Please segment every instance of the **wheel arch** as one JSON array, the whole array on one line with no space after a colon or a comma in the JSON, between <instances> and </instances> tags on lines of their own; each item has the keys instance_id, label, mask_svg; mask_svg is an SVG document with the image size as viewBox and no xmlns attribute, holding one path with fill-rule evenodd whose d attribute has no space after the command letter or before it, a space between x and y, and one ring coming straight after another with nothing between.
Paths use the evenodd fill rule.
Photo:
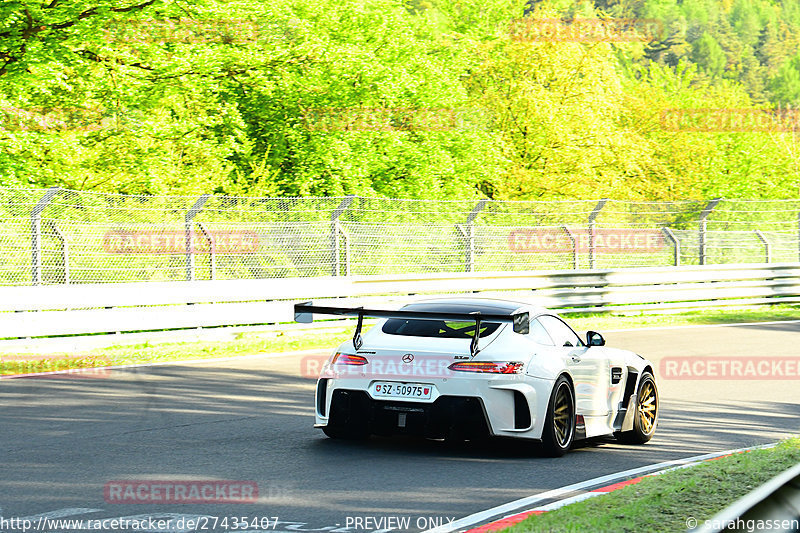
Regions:
<instances>
[{"instance_id":1,"label":"wheel arch","mask_svg":"<svg viewBox=\"0 0 800 533\"><path fill-rule=\"evenodd\" d=\"M573 389L573 395L574 393L574 380L570 373L566 370L562 370L556 377L553 382L555 385L555 383L559 378L563 376L566 377Z\"/></svg>"},{"instance_id":2,"label":"wheel arch","mask_svg":"<svg viewBox=\"0 0 800 533\"><path fill-rule=\"evenodd\" d=\"M577 417L577 402L575 386L574 380L572 376L568 370L562 370L555 378L553 381L553 386L551 390L552 395L555 391L555 384L562 376L566 378L570 385L575 413Z\"/></svg>"}]
</instances>

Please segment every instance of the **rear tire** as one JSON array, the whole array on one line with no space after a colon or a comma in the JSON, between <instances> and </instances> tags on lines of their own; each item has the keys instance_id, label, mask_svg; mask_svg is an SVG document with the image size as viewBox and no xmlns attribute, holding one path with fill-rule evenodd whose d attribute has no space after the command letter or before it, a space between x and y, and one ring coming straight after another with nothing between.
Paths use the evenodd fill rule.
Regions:
<instances>
[{"instance_id":1,"label":"rear tire","mask_svg":"<svg viewBox=\"0 0 800 533\"><path fill-rule=\"evenodd\" d=\"M622 442L628 444L643 444L649 441L653 436L657 425L659 401L658 392L654 377L651 373L646 372L642 374L637 391L636 411L634 414L634 422L633 429L623 433L619 433L617 438Z\"/></svg>"},{"instance_id":2,"label":"rear tire","mask_svg":"<svg viewBox=\"0 0 800 533\"><path fill-rule=\"evenodd\" d=\"M555 382L548 405L547 413L542 435L542 446L545 454L552 457L559 457L564 455L572 445L575 433L575 405L574 392L570 382L563 374Z\"/></svg>"}]
</instances>

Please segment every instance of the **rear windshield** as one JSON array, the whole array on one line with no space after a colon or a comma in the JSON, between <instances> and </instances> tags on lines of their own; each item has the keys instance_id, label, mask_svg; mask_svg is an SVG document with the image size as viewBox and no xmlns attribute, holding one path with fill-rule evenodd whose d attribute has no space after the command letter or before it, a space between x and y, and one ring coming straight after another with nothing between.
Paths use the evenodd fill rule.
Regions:
<instances>
[{"instance_id":1,"label":"rear windshield","mask_svg":"<svg viewBox=\"0 0 800 533\"><path fill-rule=\"evenodd\" d=\"M382 328L383 333L394 335L445 338L473 338L475 330L475 322L464 322L445 320L413 319L396 319L387 319ZM495 332L501 324L490 322L481 322L479 337L483 338Z\"/></svg>"}]
</instances>

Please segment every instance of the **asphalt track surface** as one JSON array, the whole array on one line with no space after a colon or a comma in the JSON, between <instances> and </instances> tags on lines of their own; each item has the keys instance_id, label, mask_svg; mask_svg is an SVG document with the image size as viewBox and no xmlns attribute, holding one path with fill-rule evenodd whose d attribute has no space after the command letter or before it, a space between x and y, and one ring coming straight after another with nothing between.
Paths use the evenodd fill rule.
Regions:
<instances>
[{"instance_id":1,"label":"asphalt track surface","mask_svg":"<svg viewBox=\"0 0 800 533\"><path fill-rule=\"evenodd\" d=\"M644 446L627 446L610 442L585 445L558 459L543 458L530 445L504 441L477 446L404 438L376 438L357 443L329 440L312 427L313 380L300 376L302 356L288 355L110 371L110 375L93 378L29 378L0 381L0 515L6 518L42 515L94 519L130 516L169 517L196 515L217 517L217 527L207 531L233 531L233 520L222 526L222 517L279 517L266 528L273 531L331 531L338 533L386 529L398 523L365 521L407 517L410 530L418 530L531 495L614 472L705 453L769 443L800 432L800 380L771 375L754 380L660 378L661 418L655 438ZM710 356L800 358L800 323L609 332L606 336L609 345L635 350L661 365L664 358ZM123 504L106 501L103 485L112 480L246 480L258 483L259 499L251 504ZM1 531L20 531L19 525L5 524Z\"/></svg>"}]
</instances>

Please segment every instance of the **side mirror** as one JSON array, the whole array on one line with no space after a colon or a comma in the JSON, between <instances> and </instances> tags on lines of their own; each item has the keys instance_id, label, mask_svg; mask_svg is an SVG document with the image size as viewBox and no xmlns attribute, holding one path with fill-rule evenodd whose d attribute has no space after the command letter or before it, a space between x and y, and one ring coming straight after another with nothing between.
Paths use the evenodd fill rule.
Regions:
<instances>
[{"instance_id":1,"label":"side mirror","mask_svg":"<svg viewBox=\"0 0 800 533\"><path fill-rule=\"evenodd\" d=\"M587 331L586 336L587 346L605 346L605 340L601 334L597 332L593 331Z\"/></svg>"}]
</instances>

